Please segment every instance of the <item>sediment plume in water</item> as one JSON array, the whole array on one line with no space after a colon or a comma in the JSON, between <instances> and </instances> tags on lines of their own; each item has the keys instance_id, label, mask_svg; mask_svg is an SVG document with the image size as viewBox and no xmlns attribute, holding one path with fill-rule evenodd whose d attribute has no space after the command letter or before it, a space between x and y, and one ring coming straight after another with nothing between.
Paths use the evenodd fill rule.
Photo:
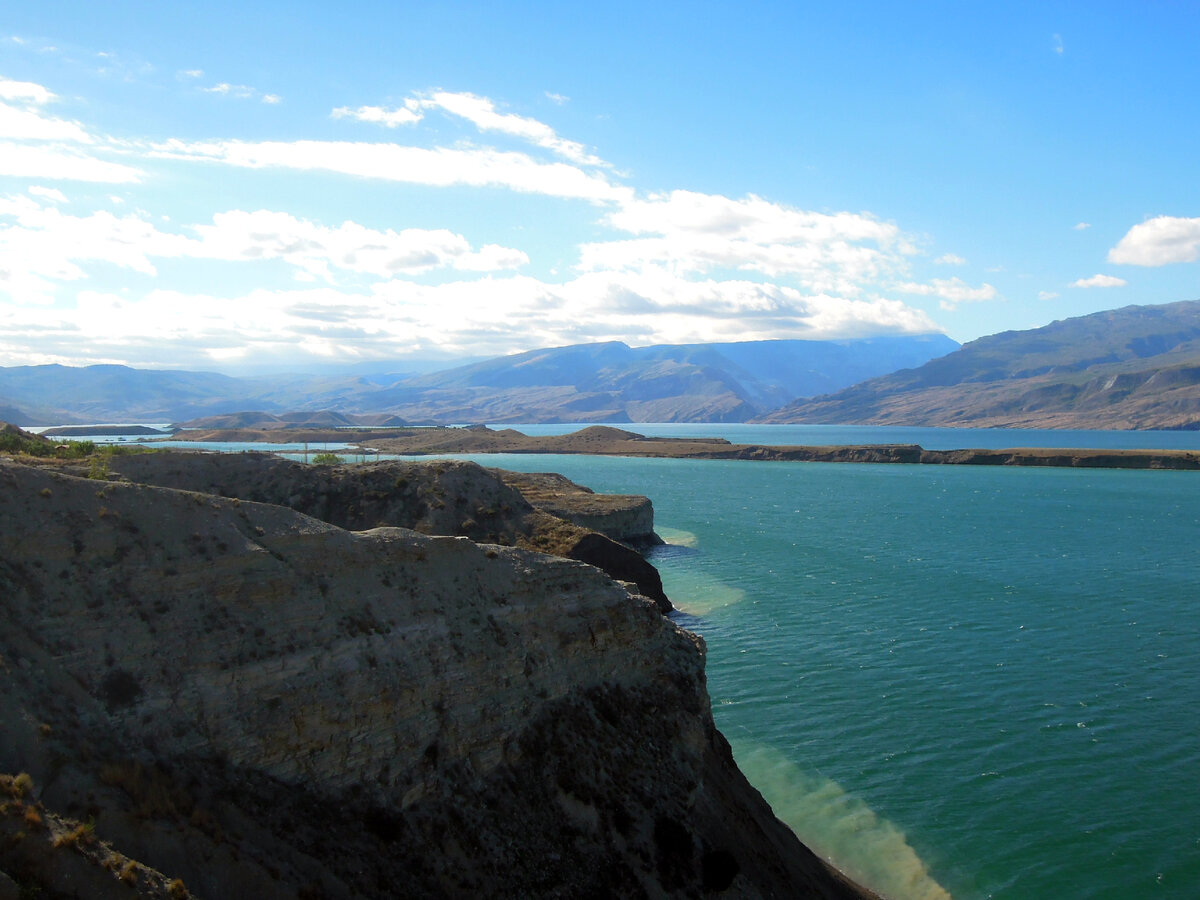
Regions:
<instances>
[{"instance_id":1,"label":"sediment plume in water","mask_svg":"<svg viewBox=\"0 0 1200 900\"><path fill-rule=\"evenodd\" d=\"M895 824L879 816L862 801L829 779L805 773L794 763L774 749L737 740L730 736L735 758L748 779L766 798L779 818L787 824L803 842L852 878L891 900L951 900L951 896L929 873L924 863Z\"/></svg>"}]
</instances>

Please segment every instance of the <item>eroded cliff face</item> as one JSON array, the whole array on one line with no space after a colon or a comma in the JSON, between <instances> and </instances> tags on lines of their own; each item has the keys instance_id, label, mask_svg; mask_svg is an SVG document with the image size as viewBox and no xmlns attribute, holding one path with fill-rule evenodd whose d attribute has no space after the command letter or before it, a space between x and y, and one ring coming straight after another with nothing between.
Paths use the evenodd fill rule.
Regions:
<instances>
[{"instance_id":1,"label":"eroded cliff face","mask_svg":"<svg viewBox=\"0 0 1200 900\"><path fill-rule=\"evenodd\" d=\"M95 824L95 835L205 897L644 896L861 897L802 847L740 775L712 721L704 681L704 643L591 566L528 551L386 527L352 533L284 507L138 484L91 481L0 461L0 772L29 772L42 808ZM0 869L17 879L31 878L8 840L0 842ZM97 886L118 875L93 866Z\"/></svg>"},{"instance_id":2,"label":"eroded cliff face","mask_svg":"<svg viewBox=\"0 0 1200 900\"><path fill-rule=\"evenodd\" d=\"M282 505L352 531L385 525L410 528L426 534L464 536L476 541L535 549L596 565L615 579L635 583L642 594L656 601L662 613L672 609L657 572L632 545L661 543L653 531L653 509L648 497L597 494L558 475L527 475L484 468L472 462L449 460L411 462L390 461L344 466L311 466L266 453L223 454L155 453L114 457L111 463L113 474L133 481Z\"/></svg>"}]
</instances>

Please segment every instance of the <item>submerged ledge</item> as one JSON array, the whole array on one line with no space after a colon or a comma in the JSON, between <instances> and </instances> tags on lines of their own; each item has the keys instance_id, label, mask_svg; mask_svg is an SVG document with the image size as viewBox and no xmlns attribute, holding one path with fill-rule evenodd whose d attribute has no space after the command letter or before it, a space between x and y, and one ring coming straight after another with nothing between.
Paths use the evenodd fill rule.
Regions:
<instances>
[{"instance_id":1,"label":"submerged ledge","mask_svg":"<svg viewBox=\"0 0 1200 900\"><path fill-rule=\"evenodd\" d=\"M354 432L359 444L376 452L404 455L479 453L574 454L693 459L733 459L738 460L925 464L1191 470L1200 470L1200 451L1182 450L1022 448L927 450L918 445L778 446L732 443L722 438L650 437L607 426L592 426L567 435L529 436L512 429L496 430L478 425L467 428L431 427ZM347 439L347 431L305 431L302 437L284 430L238 430L186 431L186 440L202 441L321 442Z\"/></svg>"}]
</instances>

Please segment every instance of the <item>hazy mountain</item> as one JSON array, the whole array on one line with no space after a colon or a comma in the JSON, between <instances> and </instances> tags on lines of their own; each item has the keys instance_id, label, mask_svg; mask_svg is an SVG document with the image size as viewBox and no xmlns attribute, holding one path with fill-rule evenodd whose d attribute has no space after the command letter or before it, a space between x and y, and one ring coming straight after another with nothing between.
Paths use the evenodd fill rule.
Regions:
<instances>
[{"instance_id":1,"label":"hazy mountain","mask_svg":"<svg viewBox=\"0 0 1200 900\"><path fill-rule=\"evenodd\" d=\"M213 373L163 370L142 370L116 365L97 365L85 367L47 365L0 368L0 398L26 411L57 422L91 422L119 420L146 421L166 421L245 408L261 391L253 382Z\"/></svg>"},{"instance_id":2,"label":"hazy mountain","mask_svg":"<svg viewBox=\"0 0 1200 900\"><path fill-rule=\"evenodd\" d=\"M829 395L796 401L760 420L778 423L818 423L1091 428L1200 428L1200 301L1187 301L1157 306L1133 306L1055 322L1039 329L991 335L963 345L959 350L915 368L872 379Z\"/></svg>"},{"instance_id":3,"label":"hazy mountain","mask_svg":"<svg viewBox=\"0 0 1200 900\"><path fill-rule=\"evenodd\" d=\"M839 341L778 341L633 347L615 342L532 351L415 376L379 372L239 378L211 373L144 370L112 365L77 368L50 366L0 368L0 403L43 422L180 421L253 410L277 416L290 411L326 410L343 414L387 413L405 420L447 423L477 422L638 421L741 421L776 407L797 396L839 389L862 379L924 362L959 346L944 335L914 335ZM16 424L36 424L28 418Z\"/></svg>"},{"instance_id":4,"label":"hazy mountain","mask_svg":"<svg viewBox=\"0 0 1200 900\"><path fill-rule=\"evenodd\" d=\"M649 422L692 421L743 421L796 396L846 386L866 377L921 363L959 346L941 334L830 341L777 341L655 346L634 349L620 342L580 345L517 354L403 381L372 398L381 407L412 420L517 422L562 421Z\"/></svg>"}]
</instances>

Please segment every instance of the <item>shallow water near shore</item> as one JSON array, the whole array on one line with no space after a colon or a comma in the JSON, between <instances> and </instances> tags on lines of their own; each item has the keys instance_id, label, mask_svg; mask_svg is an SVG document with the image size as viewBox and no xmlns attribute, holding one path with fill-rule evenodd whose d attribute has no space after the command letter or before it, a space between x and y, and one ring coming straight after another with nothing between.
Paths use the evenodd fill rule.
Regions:
<instances>
[{"instance_id":1,"label":"shallow water near shore","mask_svg":"<svg viewBox=\"0 0 1200 900\"><path fill-rule=\"evenodd\" d=\"M708 679L717 723L730 739L748 776L803 839L892 900L950 895L956 898L1195 897L1200 886L1200 816L1194 796L1200 760L1200 476L1184 472L769 463L513 455L474 457L484 465L562 473L597 490L648 494L663 528L686 532L688 546L667 546L654 555L682 624L705 635L709 650Z\"/></svg>"}]
</instances>

